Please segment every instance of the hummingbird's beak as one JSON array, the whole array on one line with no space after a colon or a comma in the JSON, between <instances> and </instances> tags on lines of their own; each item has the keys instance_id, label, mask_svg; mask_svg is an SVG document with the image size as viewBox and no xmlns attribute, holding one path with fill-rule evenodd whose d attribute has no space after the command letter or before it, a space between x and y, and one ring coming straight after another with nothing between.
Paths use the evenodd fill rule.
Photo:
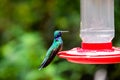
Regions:
<instances>
[{"instance_id":1,"label":"hummingbird's beak","mask_svg":"<svg viewBox=\"0 0 120 80\"><path fill-rule=\"evenodd\" d=\"M59 32L64 33L68 32L70 31L61 31Z\"/></svg>"}]
</instances>

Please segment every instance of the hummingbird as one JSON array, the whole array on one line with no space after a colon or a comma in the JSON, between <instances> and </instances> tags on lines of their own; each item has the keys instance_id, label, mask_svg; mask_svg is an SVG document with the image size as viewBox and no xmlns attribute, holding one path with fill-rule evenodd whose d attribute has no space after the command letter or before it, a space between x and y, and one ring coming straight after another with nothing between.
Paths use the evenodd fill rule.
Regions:
<instances>
[{"instance_id":1,"label":"hummingbird","mask_svg":"<svg viewBox=\"0 0 120 80\"><path fill-rule=\"evenodd\" d=\"M55 57L58 52L62 50L63 42L61 35L62 37L62 33L67 32L69 31L64 31L56 30L54 33L54 39L52 44L48 50L44 59L39 68L40 71L41 69L47 67Z\"/></svg>"}]
</instances>

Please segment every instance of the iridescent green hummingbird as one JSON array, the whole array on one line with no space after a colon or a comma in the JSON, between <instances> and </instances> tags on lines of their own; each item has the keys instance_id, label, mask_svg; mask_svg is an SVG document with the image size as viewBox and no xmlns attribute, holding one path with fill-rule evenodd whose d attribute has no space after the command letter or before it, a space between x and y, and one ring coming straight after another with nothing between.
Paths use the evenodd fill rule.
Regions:
<instances>
[{"instance_id":1,"label":"iridescent green hummingbird","mask_svg":"<svg viewBox=\"0 0 120 80\"><path fill-rule=\"evenodd\" d=\"M43 67L44 68L50 64L51 62L55 57L58 52L62 50L63 42L61 35L62 37L62 33L67 32L69 31L62 31L58 30L54 32L54 39L52 44L50 48L49 48L43 61L39 68L40 71Z\"/></svg>"}]
</instances>

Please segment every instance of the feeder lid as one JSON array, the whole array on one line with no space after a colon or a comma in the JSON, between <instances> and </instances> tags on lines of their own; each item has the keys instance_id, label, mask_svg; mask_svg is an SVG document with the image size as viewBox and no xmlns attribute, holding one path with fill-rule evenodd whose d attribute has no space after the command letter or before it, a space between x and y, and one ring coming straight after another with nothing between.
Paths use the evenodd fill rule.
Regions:
<instances>
[{"instance_id":1,"label":"feeder lid","mask_svg":"<svg viewBox=\"0 0 120 80\"><path fill-rule=\"evenodd\" d=\"M70 50L66 51L62 51L58 53L58 55L60 58L64 58L68 60L70 62L84 64L107 64L120 63L120 48L114 47L111 48L113 49L108 49L94 50L89 50L83 49L79 47L75 47L77 48L74 48Z\"/></svg>"}]
</instances>

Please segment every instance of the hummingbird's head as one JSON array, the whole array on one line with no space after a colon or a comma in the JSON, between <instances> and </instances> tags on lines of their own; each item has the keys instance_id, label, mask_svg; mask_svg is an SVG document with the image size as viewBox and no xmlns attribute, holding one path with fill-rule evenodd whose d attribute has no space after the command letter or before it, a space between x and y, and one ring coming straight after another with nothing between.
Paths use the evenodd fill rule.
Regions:
<instances>
[{"instance_id":1,"label":"hummingbird's head","mask_svg":"<svg viewBox=\"0 0 120 80\"><path fill-rule=\"evenodd\" d=\"M58 38L61 37L62 33L67 32L69 31L62 31L58 30L54 32L54 38Z\"/></svg>"}]
</instances>

